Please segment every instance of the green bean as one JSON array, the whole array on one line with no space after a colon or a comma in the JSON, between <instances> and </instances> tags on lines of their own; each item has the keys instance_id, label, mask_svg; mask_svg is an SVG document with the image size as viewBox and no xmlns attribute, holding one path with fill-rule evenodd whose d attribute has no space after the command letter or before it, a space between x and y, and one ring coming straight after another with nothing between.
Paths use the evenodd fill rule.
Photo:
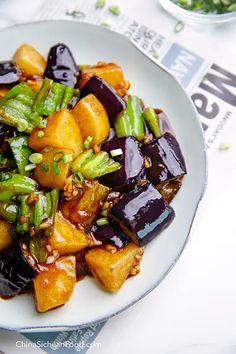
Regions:
<instances>
[{"instance_id":1,"label":"green bean","mask_svg":"<svg viewBox=\"0 0 236 354\"><path fill-rule=\"evenodd\" d=\"M118 162L116 162L111 158L110 158L108 153L104 151L99 152L94 154L92 149L83 152L73 161L72 166L72 173L81 173L84 178L89 179L93 179L118 170L122 167Z\"/></svg>"},{"instance_id":2,"label":"green bean","mask_svg":"<svg viewBox=\"0 0 236 354\"><path fill-rule=\"evenodd\" d=\"M30 211L30 207L28 203L28 195L24 195L19 198L20 202L20 205L18 218L18 222L16 226L16 231L19 232L28 232L29 230L29 223Z\"/></svg>"},{"instance_id":3,"label":"green bean","mask_svg":"<svg viewBox=\"0 0 236 354\"><path fill-rule=\"evenodd\" d=\"M36 182L32 179L28 177L13 173L1 173L0 178L1 182L0 183L0 201L5 201L9 202L13 199L11 198L22 194L28 194L34 192L36 188Z\"/></svg>"},{"instance_id":4,"label":"green bean","mask_svg":"<svg viewBox=\"0 0 236 354\"><path fill-rule=\"evenodd\" d=\"M18 207L16 204L12 204L5 202L0 202L0 217L4 219L10 223L14 223L17 219L18 211Z\"/></svg>"},{"instance_id":5,"label":"green bean","mask_svg":"<svg viewBox=\"0 0 236 354\"><path fill-rule=\"evenodd\" d=\"M154 135L156 137L160 137L161 135L158 118L158 116L152 107L148 107L144 110L143 115L143 117L149 129Z\"/></svg>"},{"instance_id":6,"label":"green bean","mask_svg":"<svg viewBox=\"0 0 236 354\"><path fill-rule=\"evenodd\" d=\"M134 96L128 96L127 105L126 109L117 117L114 123L114 125L117 137L129 136L133 136L137 138L140 142L144 140L145 135L144 124L142 116L141 107L141 101L138 97Z\"/></svg>"},{"instance_id":7,"label":"green bean","mask_svg":"<svg viewBox=\"0 0 236 354\"><path fill-rule=\"evenodd\" d=\"M19 173L22 175L28 175L30 174L25 171L25 167L29 164L29 158L30 156L33 152L28 146L27 140L28 142L27 136L17 136L19 137L15 137L8 139L9 143L15 159L18 169Z\"/></svg>"}]
</instances>

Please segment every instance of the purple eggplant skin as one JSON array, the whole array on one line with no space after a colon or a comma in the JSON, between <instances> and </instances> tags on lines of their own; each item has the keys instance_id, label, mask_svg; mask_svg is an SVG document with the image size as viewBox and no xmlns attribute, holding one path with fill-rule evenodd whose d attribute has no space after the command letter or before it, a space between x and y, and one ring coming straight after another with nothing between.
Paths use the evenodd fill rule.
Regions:
<instances>
[{"instance_id":1,"label":"purple eggplant skin","mask_svg":"<svg viewBox=\"0 0 236 354\"><path fill-rule=\"evenodd\" d=\"M0 62L0 86L3 85L10 85L17 84L20 80L19 70L17 68L11 61L7 61L3 62Z\"/></svg>"},{"instance_id":2,"label":"purple eggplant skin","mask_svg":"<svg viewBox=\"0 0 236 354\"><path fill-rule=\"evenodd\" d=\"M96 240L100 241L104 244L110 244L114 246L119 249L123 248L128 244L129 240L117 226L110 224L105 226L101 227L94 225L92 229L92 232Z\"/></svg>"},{"instance_id":3,"label":"purple eggplant skin","mask_svg":"<svg viewBox=\"0 0 236 354\"><path fill-rule=\"evenodd\" d=\"M116 93L115 89L104 80L94 75L81 89L81 99L89 94L94 94L104 107L106 111L111 124L112 125L116 117L126 108L126 104L124 100Z\"/></svg>"},{"instance_id":4,"label":"purple eggplant skin","mask_svg":"<svg viewBox=\"0 0 236 354\"><path fill-rule=\"evenodd\" d=\"M116 136L115 130L111 127L110 126L110 130L108 138L105 140L108 141L113 140Z\"/></svg>"},{"instance_id":5,"label":"purple eggplant skin","mask_svg":"<svg viewBox=\"0 0 236 354\"><path fill-rule=\"evenodd\" d=\"M158 110L157 109L158 113L156 112L158 115L158 121L161 134L162 135L166 134L164 133L169 133L175 136L175 133L167 116L165 112Z\"/></svg>"},{"instance_id":6,"label":"purple eggplant skin","mask_svg":"<svg viewBox=\"0 0 236 354\"><path fill-rule=\"evenodd\" d=\"M37 271L29 264L20 247L21 246L14 246L5 250L0 253L0 296L6 297L10 297L15 295L24 289L32 280L37 274Z\"/></svg>"},{"instance_id":7,"label":"purple eggplant skin","mask_svg":"<svg viewBox=\"0 0 236 354\"><path fill-rule=\"evenodd\" d=\"M179 145L176 139L173 135L169 133L165 133L164 135L151 141L151 142L142 146L142 151L143 155L149 159L151 163L151 167L146 170L146 176L149 181L155 185L157 185L160 183L173 178L176 177L185 175L187 172L184 158Z\"/></svg>"},{"instance_id":8,"label":"purple eggplant skin","mask_svg":"<svg viewBox=\"0 0 236 354\"><path fill-rule=\"evenodd\" d=\"M142 246L146 245L148 243L164 230L172 221L175 215L173 208L167 204L162 196L156 188L151 183L147 183L144 185L134 187L136 188L127 194L116 204L110 209L109 217L113 222L117 223L127 236L129 236L137 245Z\"/></svg>"},{"instance_id":9,"label":"purple eggplant skin","mask_svg":"<svg viewBox=\"0 0 236 354\"><path fill-rule=\"evenodd\" d=\"M104 184L115 189L121 190L127 187L131 187L138 181L145 178L146 172L144 166L144 158L142 153L139 147L139 144L136 138L131 136L123 137L108 141L104 142L100 149L109 153L113 150L121 149L123 153L119 156L113 157L114 160L120 163L122 167L117 171L104 175L101 179Z\"/></svg>"},{"instance_id":10,"label":"purple eggplant skin","mask_svg":"<svg viewBox=\"0 0 236 354\"><path fill-rule=\"evenodd\" d=\"M47 61L47 66L45 70L44 77L51 79L56 82L63 84L67 86L73 87L73 88L77 86L79 74L79 69L77 65L69 48L65 44L59 43L52 47L50 50Z\"/></svg>"}]
</instances>

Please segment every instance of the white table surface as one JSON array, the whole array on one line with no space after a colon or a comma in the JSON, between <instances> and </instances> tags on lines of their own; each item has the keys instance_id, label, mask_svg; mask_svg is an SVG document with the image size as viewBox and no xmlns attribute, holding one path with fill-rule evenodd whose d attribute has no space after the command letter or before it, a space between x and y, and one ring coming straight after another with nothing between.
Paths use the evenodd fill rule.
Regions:
<instances>
[{"instance_id":1,"label":"white table surface","mask_svg":"<svg viewBox=\"0 0 236 354\"><path fill-rule=\"evenodd\" d=\"M108 321L96 339L101 344L101 348L89 348L89 354L118 354L122 353L151 354L236 354L236 282L235 278L236 262L236 238L235 225L236 213L235 209L236 153L236 113L223 130L215 145L211 149L209 153L209 182L206 194L197 214L186 249L175 267L161 284L150 294L136 305ZM162 10L155 0L115 0L111 3L117 3L124 13L136 19L161 33L167 37L171 37L196 52L223 66L236 72L236 23L215 28L209 27L197 27L185 26L184 30L177 34L173 32L177 21ZM41 4L42 0L0 0L0 13L3 11L18 22L28 20ZM14 335L6 332L0 332L0 348L8 354L31 351L13 349ZM219 151L217 147L220 142L226 142L231 144L231 148L226 151ZM1 13L0 22L4 20ZM17 11L22 8L26 11Z\"/></svg>"}]
</instances>

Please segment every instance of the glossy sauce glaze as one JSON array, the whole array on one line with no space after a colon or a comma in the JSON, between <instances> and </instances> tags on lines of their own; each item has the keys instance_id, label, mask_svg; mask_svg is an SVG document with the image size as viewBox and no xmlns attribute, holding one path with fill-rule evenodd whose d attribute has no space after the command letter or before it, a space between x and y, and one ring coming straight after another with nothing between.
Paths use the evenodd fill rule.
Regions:
<instances>
[{"instance_id":1,"label":"glossy sauce glaze","mask_svg":"<svg viewBox=\"0 0 236 354\"><path fill-rule=\"evenodd\" d=\"M37 272L30 264L23 254L22 250L18 246L12 247L5 250L0 253L0 292L2 296L6 297L10 297L17 294L25 288L32 280L37 274Z\"/></svg>"},{"instance_id":2,"label":"glossy sauce glaze","mask_svg":"<svg viewBox=\"0 0 236 354\"><path fill-rule=\"evenodd\" d=\"M78 77L79 73L79 70L77 66L70 50L66 45L62 44L57 44L51 48L48 56L47 65L44 76L54 81L68 86L75 87L77 86Z\"/></svg>"},{"instance_id":3,"label":"glossy sauce glaze","mask_svg":"<svg viewBox=\"0 0 236 354\"><path fill-rule=\"evenodd\" d=\"M138 186L133 190L127 194L116 204L112 208L109 215L111 219L116 222L129 237L137 244L142 246L149 242L171 223L175 215L173 208L167 204L162 196L152 184L148 183L142 186Z\"/></svg>"},{"instance_id":4,"label":"glossy sauce glaze","mask_svg":"<svg viewBox=\"0 0 236 354\"><path fill-rule=\"evenodd\" d=\"M144 178L146 173L144 166L144 160L143 155L139 147L139 144L136 138L129 136L127 137L117 138L113 140L103 143L101 149L109 153L113 150L120 149L122 150L122 153L118 156L112 158L121 164L121 168L119 170L109 174L105 175L102 179L103 182L110 187L120 187L121 190L124 185L126 190L131 185Z\"/></svg>"},{"instance_id":5,"label":"glossy sauce glaze","mask_svg":"<svg viewBox=\"0 0 236 354\"><path fill-rule=\"evenodd\" d=\"M102 242L102 244L110 244L120 249L124 248L128 243L129 241L128 239L119 228L112 224L101 227L97 227L95 224L92 229L93 234L96 240L98 240Z\"/></svg>"},{"instance_id":6,"label":"glossy sauce glaze","mask_svg":"<svg viewBox=\"0 0 236 354\"><path fill-rule=\"evenodd\" d=\"M19 82L20 78L19 71L14 64L10 61L8 61L0 63L0 85L5 85L16 84Z\"/></svg>"},{"instance_id":7,"label":"glossy sauce glaze","mask_svg":"<svg viewBox=\"0 0 236 354\"><path fill-rule=\"evenodd\" d=\"M184 175L187 173L184 158L181 151L180 147L176 139L171 133L166 133L159 138L154 139L153 141L145 145L143 145L142 150L143 155L149 158L151 163L151 167L146 171L147 179L154 184L157 185L162 182L175 177Z\"/></svg>"},{"instance_id":8,"label":"glossy sauce glaze","mask_svg":"<svg viewBox=\"0 0 236 354\"><path fill-rule=\"evenodd\" d=\"M116 118L118 114L122 112L126 107L125 101L116 93L115 89L111 86L104 80L96 76L93 76L83 87L81 90L81 99L89 94L94 94L97 98L103 105L105 109L110 120L112 121Z\"/></svg>"}]
</instances>

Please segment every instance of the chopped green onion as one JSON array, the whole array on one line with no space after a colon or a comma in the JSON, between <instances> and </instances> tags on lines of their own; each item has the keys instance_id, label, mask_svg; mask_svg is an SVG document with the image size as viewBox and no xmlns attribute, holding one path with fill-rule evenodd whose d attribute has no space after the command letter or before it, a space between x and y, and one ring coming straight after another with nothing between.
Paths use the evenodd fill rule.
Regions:
<instances>
[{"instance_id":1,"label":"chopped green onion","mask_svg":"<svg viewBox=\"0 0 236 354\"><path fill-rule=\"evenodd\" d=\"M39 132L38 130L37 137L41 138L45 135L44 131L40 130Z\"/></svg>"},{"instance_id":2,"label":"chopped green onion","mask_svg":"<svg viewBox=\"0 0 236 354\"><path fill-rule=\"evenodd\" d=\"M90 147L91 143L93 139L93 137L92 136L88 136L84 142L83 144L84 148L84 149L88 150Z\"/></svg>"},{"instance_id":3,"label":"chopped green onion","mask_svg":"<svg viewBox=\"0 0 236 354\"><path fill-rule=\"evenodd\" d=\"M230 12L235 12L236 10L236 3L231 4L229 7L228 5L227 11Z\"/></svg>"},{"instance_id":4,"label":"chopped green onion","mask_svg":"<svg viewBox=\"0 0 236 354\"><path fill-rule=\"evenodd\" d=\"M72 161L73 159L73 155L71 154L64 154L63 158L62 158L64 163L66 164Z\"/></svg>"},{"instance_id":5,"label":"chopped green onion","mask_svg":"<svg viewBox=\"0 0 236 354\"><path fill-rule=\"evenodd\" d=\"M48 172L49 171L48 166L44 163L43 162L40 166L40 167L44 172Z\"/></svg>"},{"instance_id":6,"label":"chopped green onion","mask_svg":"<svg viewBox=\"0 0 236 354\"><path fill-rule=\"evenodd\" d=\"M192 11L203 14L209 13L214 14L223 14L229 12L236 11L236 0L172 0L174 3L187 10Z\"/></svg>"},{"instance_id":7,"label":"chopped green onion","mask_svg":"<svg viewBox=\"0 0 236 354\"><path fill-rule=\"evenodd\" d=\"M77 183L84 182L85 179L81 172L78 172L74 173L72 178L74 183Z\"/></svg>"},{"instance_id":8,"label":"chopped green onion","mask_svg":"<svg viewBox=\"0 0 236 354\"><path fill-rule=\"evenodd\" d=\"M101 24L103 27L110 28L111 27L111 23L110 25L109 20L104 20Z\"/></svg>"},{"instance_id":9,"label":"chopped green onion","mask_svg":"<svg viewBox=\"0 0 236 354\"><path fill-rule=\"evenodd\" d=\"M80 181L83 182L85 179L81 172L77 172L77 176L78 176Z\"/></svg>"},{"instance_id":10,"label":"chopped green onion","mask_svg":"<svg viewBox=\"0 0 236 354\"><path fill-rule=\"evenodd\" d=\"M223 143L219 145L219 150L224 151L224 150L228 150L230 148L230 144Z\"/></svg>"},{"instance_id":11,"label":"chopped green onion","mask_svg":"<svg viewBox=\"0 0 236 354\"><path fill-rule=\"evenodd\" d=\"M27 172L32 170L36 168L36 165L32 163L25 166L25 171Z\"/></svg>"},{"instance_id":12,"label":"chopped green onion","mask_svg":"<svg viewBox=\"0 0 236 354\"><path fill-rule=\"evenodd\" d=\"M174 31L176 33L177 33L181 32L184 28L185 25L184 24L182 21L178 21L175 26Z\"/></svg>"},{"instance_id":13,"label":"chopped green onion","mask_svg":"<svg viewBox=\"0 0 236 354\"><path fill-rule=\"evenodd\" d=\"M120 12L120 10L118 6L116 5L110 5L108 9L110 13L111 13L115 16L119 16Z\"/></svg>"},{"instance_id":14,"label":"chopped green onion","mask_svg":"<svg viewBox=\"0 0 236 354\"><path fill-rule=\"evenodd\" d=\"M40 153L34 153L29 156L29 161L33 164L37 164L41 163L43 159L43 155Z\"/></svg>"},{"instance_id":15,"label":"chopped green onion","mask_svg":"<svg viewBox=\"0 0 236 354\"><path fill-rule=\"evenodd\" d=\"M109 224L109 222L108 218L104 217L102 218L100 218L96 220L97 227L98 226L104 226Z\"/></svg>"},{"instance_id":16,"label":"chopped green onion","mask_svg":"<svg viewBox=\"0 0 236 354\"><path fill-rule=\"evenodd\" d=\"M123 152L121 148L117 148L119 149L115 149L110 151L110 155L113 157L119 156L123 154Z\"/></svg>"},{"instance_id":17,"label":"chopped green onion","mask_svg":"<svg viewBox=\"0 0 236 354\"><path fill-rule=\"evenodd\" d=\"M38 124L38 127L41 128L45 128L47 125L47 119L41 118Z\"/></svg>"},{"instance_id":18,"label":"chopped green onion","mask_svg":"<svg viewBox=\"0 0 236 354\"><path fill-rule=\"evenodd\" d=\"M28 122L24 119L18 119L17 124L17 130L20 132L24 132L28 127Z\"/></svg>"},{"instance_id":19,"label":"chopped green onion","mask_svg":"<svg viewBox=\"0 0 236 354\"><path fill-rule=\"evenodd\" d=\"M84 18L86 17L85 13L84 13L80 11L69 11L67 10L65 14L68 16L70 16L74 18L79 19L79 20Z\"/></svg>"},{"instance_id":20,"label":"chopped green onion","mask_svg":"<svg viewBox=\"0 0 236 354\"><path fill-rule=\"evenodd\" d=\"M63 160L63 158L65 154L63 151L58 151L60 152L56 152L53 157L53 161L57 163Z\"/></svg>"},{"instance_id":21,"label":"chopped green onion","mask_svg":"<svg viewBox=\"0 0 236 354\"><path fill-rule=\"evenodd\" d=\"M158 60L159 58L159 56L157 52L154 52L152 55L154 59Z\"/></svg>"},{"instance_id":22,"label":"chopped green onion","mask_svg":"<svg viewBox=\"0 0 236 354\"><path fill-rule=\"evenodd\" d=\"M97 9L100 9L104 7L106 2L105 0L97 0L95 5Z\"/></svg>"},{"instance_id":23,"label":"chopped green onion","mask_svg":"<svg viewBox=\"0 0 236 354\"><path fill-rule=\"evenodd\" d=\"M45 152L49 152L53 150L53 147L49 146L47 147L46 147L42 150Z\"/></svg>"},{"instance_id":24,"label":"chopped green onion","mask_svg":"<svg viewBox=\"0 0 236 354\"><path fill-rule=\"evenodd\" d=\"M58 176L60 174L60 170L58 166L58 164L55 160L51 165L52 170L55 176Z\"/></svg>"}]
</instances>

